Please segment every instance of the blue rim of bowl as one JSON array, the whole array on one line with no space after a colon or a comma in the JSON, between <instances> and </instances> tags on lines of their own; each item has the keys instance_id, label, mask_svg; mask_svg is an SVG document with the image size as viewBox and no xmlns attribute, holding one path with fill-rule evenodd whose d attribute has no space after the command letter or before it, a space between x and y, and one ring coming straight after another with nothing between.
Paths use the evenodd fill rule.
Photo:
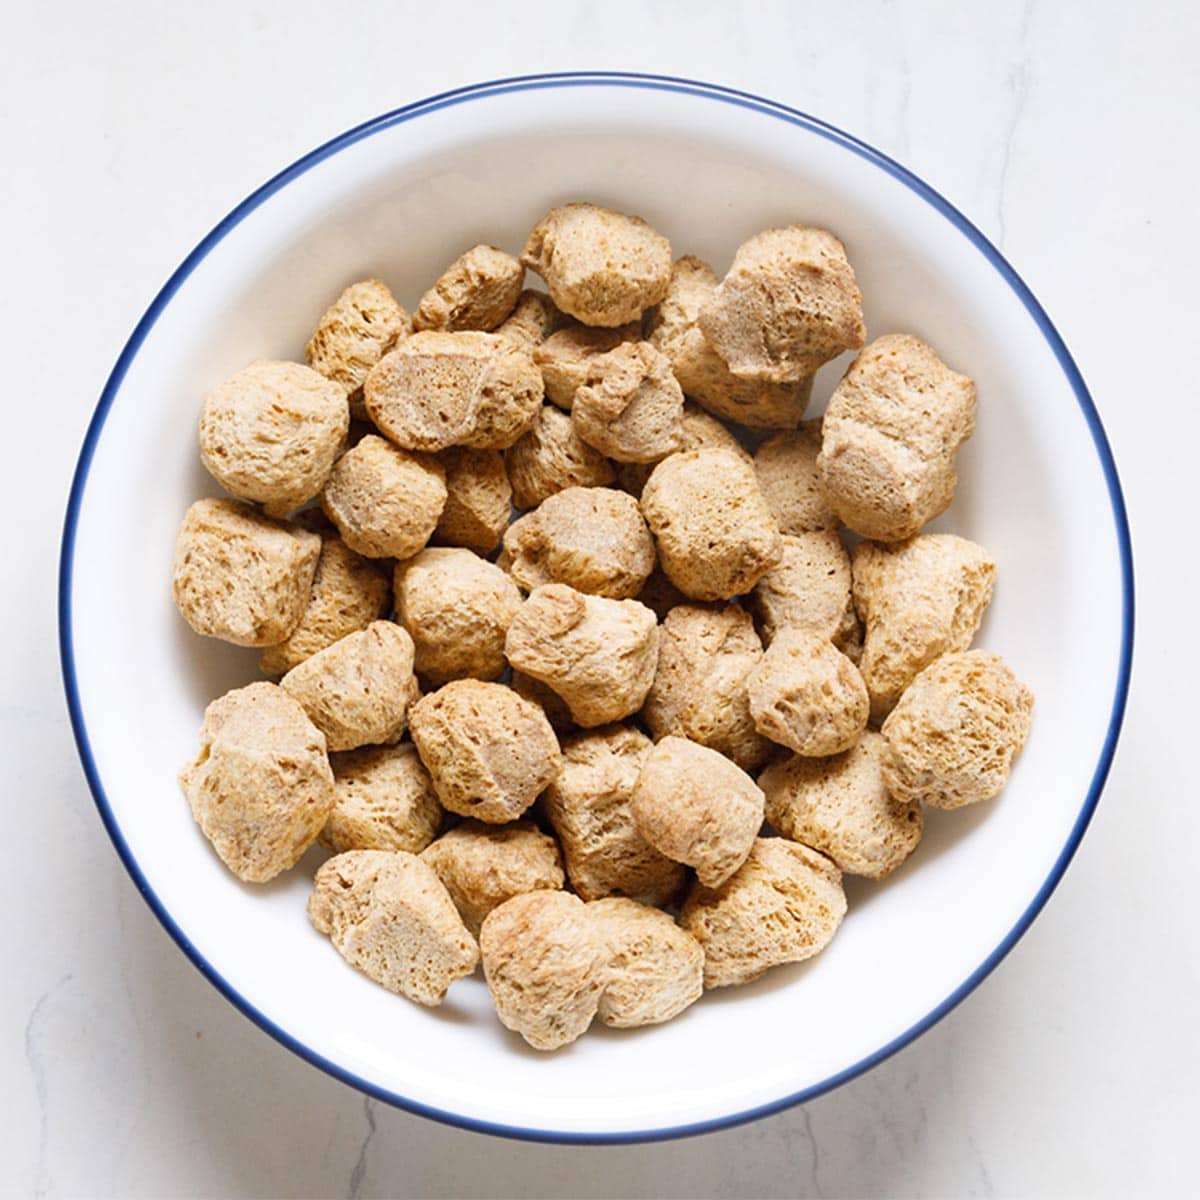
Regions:
<instances>
[{"instance_id":1,"label":"blue rim of bowl","mask_svg":"<svg viewBox=\"0 0 1200 1200\"><path fill-rule=\"evenodd\" d=\"M961 1002L1005 957L1039 913L1067 868L1093 815L1109 771L1125 711L1133 651L1134 595L1131 537L1117 470L1101 420L1079 371L1044 309L1004 257L962 213L907 169L859 139L805 113L747 92L671 76L602 71L529 75L494 80L440 93L369 120L324 143L271 178L231 211L190 253L154 298L125 345L105 385L83 441L69 497L61 546L58 601L61 668L76 744L97 808L116 850L142 896L166 930L204 976L247 1017L291 1051L337 1079L378 1100L431 1119L476 1132L525 1140L572 1144L634 1143L692 1136L745 1123L817 1097L871 1069L921 1035ZM928 202L972 242L1014 291L1038 327L1067 378L1089 428L1105 475L1118 541L1122 581L1122 632L1117 684L1105 739L1086 797L1066 843L1038 893L1003 940L952 994L902 1034L855 1064L803 1090L753 1108L702 1121L651 1130L588 1132L507 1126L436 1109L387 1090L357 1076L300 1043L236 991L196 949L159 900L132 855L109 804L92 754L78 691L74 661L71 604L74 546L80 507L94 453L108 413L130 365L157 318L200 261L245 216L305 171L349 146L380 131L444 108L512 92L594 86L629 88L682 94L731 104L804 128L871 162Z\"/></svg>"}]
</instances>

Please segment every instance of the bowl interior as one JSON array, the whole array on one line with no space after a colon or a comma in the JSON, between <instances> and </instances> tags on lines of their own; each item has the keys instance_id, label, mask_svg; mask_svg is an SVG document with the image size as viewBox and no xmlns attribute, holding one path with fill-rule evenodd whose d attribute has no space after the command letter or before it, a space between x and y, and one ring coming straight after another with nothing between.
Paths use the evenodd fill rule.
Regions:
<instances>
[{"instance_id":1,"label":"bowl interior","mask_svg":"<svg viewBox=\"0 0 1200 1200\"><path fill-rule=\"evenodd\" d=\"M869 1061L947 1004L996 954L1040 897L1083 815L1121 683L1123 601L1119 539L1101 459L1071 381L1029 308L980 246L902 178L819 130L703 93L600 83L491 92L386 124L310 164L241 212L181 279L132 353L98 437L77 509L67 622L74 650L77 714L110 817L151 894L192 953L286 1040L362 1085L462 1121L567 1136L633 1135L727 1119L808 1092ZM443 1008L428 1011L385 992L343 964L327 940L310 929L304 911L316 851L294 872L267 887L242 886L221 866L194 825L174 778L194 749L204 704L225 690L256 678L255 654L193 636L173 609L169 574L175 531L189 502L217 490L199 464L194 427L204 390L256 357L299 358L317 316L347 282L375 273L410 307L447 262L478 240L518 251L529 227L550 204L583 197L642 214L670 238L676 254L698 253L723 272L740 240L768 225L801 221L827 226L844 238L863 290L869 335L912 331L978 381L978 431L960 455L958 499L936 526L980 540L999 560L998 587L978 643L1002 653L1038 696L1034 732L1000 800L958 813L929 813L923 846L884 884L848 879L849 916L830 948L811 963L777 970L752 986L712 993L669 1026L621 1033L598 1028L563 1053L540 1055L498 1026L480 977L456 984ZM819 411L845 365L837 362L818 374L813 411Z\"/></svg>"}]
</instances>

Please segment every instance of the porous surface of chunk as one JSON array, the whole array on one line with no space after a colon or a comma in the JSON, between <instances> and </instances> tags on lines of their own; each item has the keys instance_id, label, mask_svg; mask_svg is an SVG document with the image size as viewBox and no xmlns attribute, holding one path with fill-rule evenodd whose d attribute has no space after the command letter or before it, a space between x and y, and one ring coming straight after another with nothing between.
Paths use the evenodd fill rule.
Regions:
<instances>
[{"instance_id":1,"label":"porous surface of chunk","mask_svg":"<svg viewBox=\"0 0 1200 1200\"><path fill-rule=\"evenodd\" d=\"M535 508L551 495L572 486L590 487L611 484L616 477L613 463L579 437L569 415L550 405L543 405L530 428L504 455L512 492L512 500L517 508L525 510Z\"/></svg>"},{"instance_id":2,"label":"porous surface of chunk","mask_svg":"<svg viewBox=\"0 0 1200 1200\"><path fill-rule=\"evenodd\" d=\"M763 442L754 453L754 465L760 487L784 535L796 535L814 531L836 531L842 524L826 503L819 489L816 464L821 447L821 420L802 422L796 429L779 433Z\"/></svg>"},{"instance_id":3,"label":"porous surface of chunk","mask_svg":"<svg viewBox=\"0 0 1200 1200\"><path fill-rule=\"evenodd\" d=\"M572 409L576 392L587 380L593 361L623 344L640 340L640 326L636 323L613 329L594 328L573 322L553 332L532 351L533 359L542 374L546 399L565 411Z\"/></svg>"},{"instance_id":4,"label":"porous surface of chunk","mask_svg":"<svg viewBox=\"0 0 1200 1200\"><path fill-rule=\"evenodd\" d=\"M499 543L511 515L512 490L501 450L452 448L441 453L437 458L446 473L447 498L432 538L436 543L467 548L481 555L490 554Z\"/></svg>"},{"instance_id":5,"label":"porous surface of chunk","mask_svg":"<svg viewBox=\"0 0 1200 1200\"><path fill-rule=\"evenodd\" d=\"M721 448L731 451L740 457L750 459L748 453L730 430L692 401L685 401L681 423L680 440L678 450L683 451L704 448ZM619 463L617 467L617 480L621 488L636 497L640 496L654 467L654 463Z\"/></svg>"},{"instance_id":6,"label":"porous surface of chunk","mask_svg":"<svg viewBox=\"0 0 1200 1200\"><path fill-rule=\"evenodd\" d=\"M511 314L521 294L525 270L517 259L492 245L480 244L471 248L454 261L423 296L412 320L416 330L493 331Z\"/></svg>"},{"instance_id":7,"label":"porous surface of chunk","mask_svg":"<svg viewBox=\"0 0 1200 1200\"><path fill-rule=\"evenodd\" d=\"M546 293L533 289L525 289L521 293L511 313L495 330L497 334L529 352L533 350L566 324L569 319L555 306Z\"/></svg>"}]
</instances>

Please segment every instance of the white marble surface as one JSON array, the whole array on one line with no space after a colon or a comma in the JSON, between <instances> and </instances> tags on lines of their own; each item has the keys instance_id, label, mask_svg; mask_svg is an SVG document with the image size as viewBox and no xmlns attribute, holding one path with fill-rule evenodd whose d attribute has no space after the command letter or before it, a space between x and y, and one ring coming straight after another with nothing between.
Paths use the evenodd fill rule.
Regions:
<instances>
[{"instance_id":1,"label":"white marble surface","mask_svg":"<svg viewBox=\"0 0 1200 1200\"><path fill-rule=\"evenodd\" d=\"M1188 350L1196 328L1200 243L1195 236L1198 8L1188 4L610 3L411 5L216 2L191 5L24 5L6 16L8 56L0 81L5 170L0 196L8 537L0 602L0 711L10 915L0 927L0 1194L61 1196L704 1196L1175 1195L1194 1188L1200 1066L1196 784L1184 761L1196 709L1190 611L1200 585L1194 543L1196 403ZM587 1149L521 1145L459 1132L369 1102L280 1049L223 1001L161 932L118 863L94 812L72 745L58 677L53 599L59 525L77 446L104 376L142 309L181 257L224 212L279 166L350 124L431 91L502 74L587 67L638 69L706 78L770 95L831 120L900 158L942 191L999 242L1051 313L1087 376L1113 442L1131 510L1139 584L1139 638L1130 715L1107 792L1077 859L1043 916L995 974L947 1020L877 1070L812 1104L745 1127L672 1145Z\"/></svg>"}]
</instances>

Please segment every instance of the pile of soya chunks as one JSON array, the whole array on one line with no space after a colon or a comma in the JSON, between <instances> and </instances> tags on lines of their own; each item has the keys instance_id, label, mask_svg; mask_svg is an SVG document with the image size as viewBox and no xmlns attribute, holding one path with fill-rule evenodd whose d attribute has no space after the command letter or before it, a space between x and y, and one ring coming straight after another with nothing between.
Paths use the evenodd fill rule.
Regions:
<instances>
[{"instance_id":1,"label":"pile of soya chunks","mask_svg":"<svg viewBox=\"0 0 1200 1200\"><path fill-rule=\"evenodd\" d=\"M886 877L918 846L924 805L950 809L996 796L1028 734L1033 697L996 655L968 649L991 597L996 565L983 548L958 536L919 533L954 497L956 451L975 426L975 386L916 337L889 333L865 345L861 295L841 241L804 225L764 231L742 244L723 280L697 257L680 258L646 221L587 203L554 208L534 228L520 258L480 244L454 262L408 315L378 279L352 284L322 317L307 347L308 364L259 360L208 393L199 426L203 463L231 498L197 500L188 510L175 549L174 596L195 632L261 650L263 680L227 693L206 709L199 753L180 778L196 822L234 875L258 883L291 868L318 838L333 854L316 872L308 915L348 962L391 991L432 1006L481 962L501 1022L541 1050L572 1043L594 1020L625 1028L669 1020L711 988L743 983L826 947L847 911L841 873ZM820 420L803 421L815 370L848 350L859 350ZM526 268L542 276L547 292L524 289Z\"/></svg>"}]
</instances>

